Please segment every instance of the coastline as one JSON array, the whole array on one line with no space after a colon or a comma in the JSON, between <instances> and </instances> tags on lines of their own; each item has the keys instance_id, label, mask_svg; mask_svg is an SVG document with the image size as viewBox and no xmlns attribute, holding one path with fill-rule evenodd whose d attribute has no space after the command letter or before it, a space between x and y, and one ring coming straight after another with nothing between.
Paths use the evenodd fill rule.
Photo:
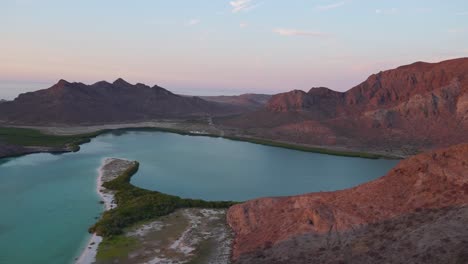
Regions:
<instances>
[{"instance_id":1,"label":"coastline","mask_svg":"<svg viewBox=\"0 0 468 264\"><path fill-rule=\"evenodd\" d=\"M112 125L95 125L84 127L52 127L30 126L14 126L18 128L36 129L48 135L58 136L83 135L89 135L88 140L84 140L80 142L76 142L73 149L65 149L60 153L69 152L74 152L79 151L79 146L87 142L97 136L108 133L127 131L137 131L141 130L165 132L193 136L202 136L225 139L288 149L307 152L336 156L372 159L403 159L412 155L410 154L395 153L391 152L386 153L378 151L371 151L352 149L348 149L343 147L318 146L302 144L292 142L268 139L230 133L228 134L218 130L215 131L209 127L185 127L185 123L144 122L142 123L116 124ZM20 156L38 152L33 150L26 153L15 154L11 156ZM2 158L10 157L10 154L2 157ZM48 151L39 151L42 152L50 152Z\"/></svg>"},{"instance_id":2,"label":"coastline","mask_svg":"<svg viewBox=\"0 0 468 264\"><path fill-rule=\"evenodd\" d=\"M114 195L110 192L105 193L104 190L107 190L103 186L103 178L104 172L104 167L116 159L113 158L105 158L101 160L101 164L97 170L98 172L98 176L96 182L96 191L103 202L104 208L104 212L116 207L114 200ZM95 262L97 253L98 246L102 242L103 238L93 233L91 237L82 252L80 256L75 260L75 264L90 264Z\"/></svg>"},{"instance_id":3,"label":"coastline","mask_svg":"<svg viewBox=\"0 0 468 264\"><path fill-rule=\"evenodd\" d=\"M89 245L85 250L77 263L84 264L92 263L99 258L100 262L108 263L112 260L117 261L121 258L132 252L132 263L154 263L163 261L169 263L185 263L189 260L202 261L197 263L208 263L203 261L213 257L215 263L230 258L230 243L232 243L230 229L226 226L225 217L226 209L237 203L230 201L210 201L187 199L154 191L138 188L130 183L131 178L138 170L140 162L117 158L107 158L103 164L101 182L106 188L98 189L107 199L110 211L105 211L103 215L98 222L89 228L89 232L95 232L93 238L102 236L99 247L99 252ZM169 240L158 246L157 250L148 252L145 241L154 243L154 235L166 237L169 233ZM112 201L114 196L118 200L119 206L115 208ZM128 218L122 211L131 212L132 217ZM225 245L220 248L213 246L220 243Z\"/></svg>"}]
</instances>

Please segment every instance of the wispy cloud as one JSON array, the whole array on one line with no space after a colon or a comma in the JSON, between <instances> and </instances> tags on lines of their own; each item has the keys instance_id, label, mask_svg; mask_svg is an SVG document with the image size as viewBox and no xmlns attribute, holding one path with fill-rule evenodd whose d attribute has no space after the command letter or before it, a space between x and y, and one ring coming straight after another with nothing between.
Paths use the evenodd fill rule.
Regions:
<instances>
[{"instance_id":1,"label":"wispy cloud","mask_svg":"<svg viewBox=\"0 0 468 264\"><path fill-rule=\"evenodd\" d=\"M228 2L232 8L232 12L235 13L242 12L246 12L251 10L260 5L261 3L254 0L236 0Z\"/></svg>"},{"instance_id":2,"label":"wispy cloud","mask_svg":"<svg viewBox=\"0 0 468 264\"><path fill-rule=\"evenodd\" d=\"M327 5L320 5L316 7L317 9L322 10L328 10L338 8L346 4L345 3L344 1L341 2L334 3Z\"/></svg>"},{"instance_id":3,"label":"wispy cloud","mask_svg":"<svg viewBox=\"0 0 468 264\"><path fill-rule=\"evenodd\" d=\"M244 28L248 27L248 23L244 22L240 23L239 26L240 28Z\"/></svg>"},{"instance_id":4,"label":"wispy cloud","mask_svg":"<svg viewBox=\"0 0 468 264\"><path fill-rule=\"evenodd\" d=\"M201 21L198 19L192 19L190 20L185 24L189 26L194 26L200 23Z\"/></svg>"},{"instance_id":5,"label":"wispy cloud","mask_svg":"<svg viewBox=\"0 0 468 264\"><path fill-rule=\"evenodd\" d=\"M398 9L396 8L392 8L388 9L376 9L375 12L377 14L390 15L398 13Z\"/></svg>"},{"instance_id":6,"label":"wispy cloud","mask_svg":"<svg viewBox=\"0 0 468 264\"><path fill-rule=\"evenodd\" d=\"M329 36L329 34L318 31L299 30L295 29L277 28L273 30L273 32L283 36L302 36L321 37L325 37Z\"/></svg>"}]
</instances>

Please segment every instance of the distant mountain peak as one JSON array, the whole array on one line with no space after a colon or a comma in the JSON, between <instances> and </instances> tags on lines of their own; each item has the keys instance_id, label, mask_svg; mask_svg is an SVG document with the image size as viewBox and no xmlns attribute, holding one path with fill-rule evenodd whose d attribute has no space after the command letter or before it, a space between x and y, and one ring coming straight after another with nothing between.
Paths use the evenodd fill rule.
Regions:
<instances>
[{"instance_id":1,"label":"distant mountain peak","mask_svg":"<svg viewBox=\"0 0 468 264\"><path fill-rule=\"evenodd\" d=\"M63 79L60 79L58 82L51 87L52 90L57 91L63 90L63 89L71 86L73 84Z\"/></svg>"},{"instance_id":2,"label":"distant mountain peak","mask_svg":"<svg viewBox=\"0 0 468 264\"><path fill-rule=\"evenodd\" d=\"M100 82L96 82L96 83L92 85L94 86L109 85L110 85L110 83L106 81L98 81Z\"/></svg>"},{"instance_id":3,"label":"distant mountain peak","mask_svg":"<svg viewBox=\"0 0 468 264\"><path fill-rule=\"evenodd\" d=\"M63 79L60 79L57 83L56 85L61 86L68 85L71 83Z\"/></svg>"},{"instance_id":4,"label":"distant mountain peak","mask_svg":"<svg viewBox=\"0 0 468 264\"><path fill-rule=\"evenodd\" d=\"M311 93L319 91L335 91L333 90L332 90L326 87L312 87L309 91L309 93Z\"/></svg>"},{"instance_id":5,"label":"distant mountain peak","mask_svg":"<svg viewBox=\"0 0 468 264\"><path fill-rule=\"evenodd\" d=\"M136 87L147 88L151 88L151 87L143 83L136 83L135 85Z\"/></svg>"},{"instance_id":6,"label":"distant mountain peak","mask_svg":"<svg viewBox=\"0 0 468 264\"><path fill-rule=\"evenodd\" d=\"M131 86L131 84L124 80L125 79L120 78L116 79L113 83L113 85L120 86Z\"/></svg>"},{"instance_id":7,"label":"distant mountain peak","mask_svg":"<svg viewBox=\"0 0 468 264\"><path fill-rule=\"evenodd\" d=\"M302 90L296 89L295 89L290 92L285 92L284 94L290 93L293 94L305 94L306 92Z\"/></svg>"}]
</instances>

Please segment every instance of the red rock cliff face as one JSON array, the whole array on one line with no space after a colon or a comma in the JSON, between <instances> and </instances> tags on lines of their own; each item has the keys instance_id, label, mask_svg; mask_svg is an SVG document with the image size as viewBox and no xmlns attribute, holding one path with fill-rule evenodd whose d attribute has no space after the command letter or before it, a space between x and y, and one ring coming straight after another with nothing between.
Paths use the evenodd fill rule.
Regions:
<instances>
[{"instance_id":1,"label":"red rock cliff face","mask_svg":"<svg viewBox=\"0 0 468 264\"><path fill-rule=\"evenodd\" d=\"M412 97L418 95L422 95L440 90L445 90L444 94L446 99L452 99L460 94L467 91L468 78L468 59L463 58L437 63L429 63L419 62L394 69L378 73L371 76L364 82L348 91L346 94L346 103L350 105L356 105L361 106L367 109L379 108L383 106L388 107L395 106L401 103L406 102Z\"/></svg>"},{"instance_id":2,"label":"red rock cliff face","mask_svg":"<svg viewBox=\"0 0 468 264\"><path fill-rule=\"evenodd\" d=\"M314 248L323 253L329 249L320 249L326 238L321 240L318 238L329 236L331 231L342 234L342 239L347 236L351 242L356 239L353 235L350 239L349 234L352 230L360 229L363 236L392 235L391 231L369 235L369 226L387 221L404 221L401 224L412 228L412 224L403 219L415 219L407 216L420 212L450 208L459 208L468 206L468 145L466 144L415 156L403 161L385 176L377 180L347 190L323 193L315 193L291 197L257 199L231 207L228 213L228 221L235 233L235 241L233 251L233 258L241 263L269 263L264 261L250 262L241 261L244 256L257 256L266 254L270 256L271 263L295 263L293 258L288 262L279 261L275 256L275 250L282 251L281 247L296 238L307 236L316 240L303 253L314 259ZM295 256L293 246L281 254ZM468 220L468 209L465 216L459 216L460 223ZM446 233L462 231L447 227ZM428 214L422 218L435 220L434 215ZM345 244L339 243L343 247L354 247L354 243ZM439 228L442 224L430 222L434 228ZM464 235L468 242L468 233L463 231ZM435 235L429 239L441 239ZM419 249L425 254L427 249ZM397 243L388 240L386 243ZM414 244L418 241L408 241Z\"/></svg>"},{"instance_id":3,"label":"red rock cliff face","mask_svg":"<svg viewBox=\"0 0 468 264\"><path fill-rule=\"evenodd\" d=\"M370 77L364 82L346 93L346 103L348 107L359 113L358 119L367 127L376 127L400 129L412 133L422 133L419 135L428 136L425 132L430 131L436 137L446 136L447 130L462 132L466 132L466 117L468 113L466 109L468 89L468 59L459 59L433 64L421 62L379 73Z\"/></svg>"},{"instance_id":4,"label":"red rock cliff face","mask_svg":"<svg viewBox=\"0 0 468 264\"><path fill-rule=\"evenodd\" d=\"M334 91L327 88L319 87L321 88L313 88L307 93L303 91L297 90L291 92L279 94L272 97L272 99L267 103L266 109L273 112L303 111L315 113L315 118L319 119L335 117L337 113L344 101L344 94L339 92Z\"/></svg>"}]
</instances>

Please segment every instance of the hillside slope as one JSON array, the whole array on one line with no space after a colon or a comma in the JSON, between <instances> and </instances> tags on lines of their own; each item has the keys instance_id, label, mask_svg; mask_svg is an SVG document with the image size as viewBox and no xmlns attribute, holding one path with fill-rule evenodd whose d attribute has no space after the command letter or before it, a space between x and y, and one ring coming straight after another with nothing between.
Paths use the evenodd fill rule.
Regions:
<instances>
[{"instance_id":1,"label":"hillside slope","mask_svg":"<svg viewBox=\"0 0 468 264\"><path fill-rule=\"evenodd\" d=\"M201 98L207 101L217 102L219 103L226 104L243 108L243 109L247 109L251 111L260 109L264 107L271 97L271 95L263 94L243 94L236 96L201 96Z\"/></svg>"},{"instance_id":2,"label":"hillside slope","mask_svg":"<svg viewBox=\"0 0 468 264\"><path fill-rule=\"evenodd\" d=\"M257 199L231 207L228 213L228 221L235 233L233 256L237 263L467 263L468 259L468 232L464 225L468 220L468 145L464 144L445 149L418 155L403 161L384 177L357 187L341 191L309 194L291 197Z\"/></svg>"}]
</instances>

